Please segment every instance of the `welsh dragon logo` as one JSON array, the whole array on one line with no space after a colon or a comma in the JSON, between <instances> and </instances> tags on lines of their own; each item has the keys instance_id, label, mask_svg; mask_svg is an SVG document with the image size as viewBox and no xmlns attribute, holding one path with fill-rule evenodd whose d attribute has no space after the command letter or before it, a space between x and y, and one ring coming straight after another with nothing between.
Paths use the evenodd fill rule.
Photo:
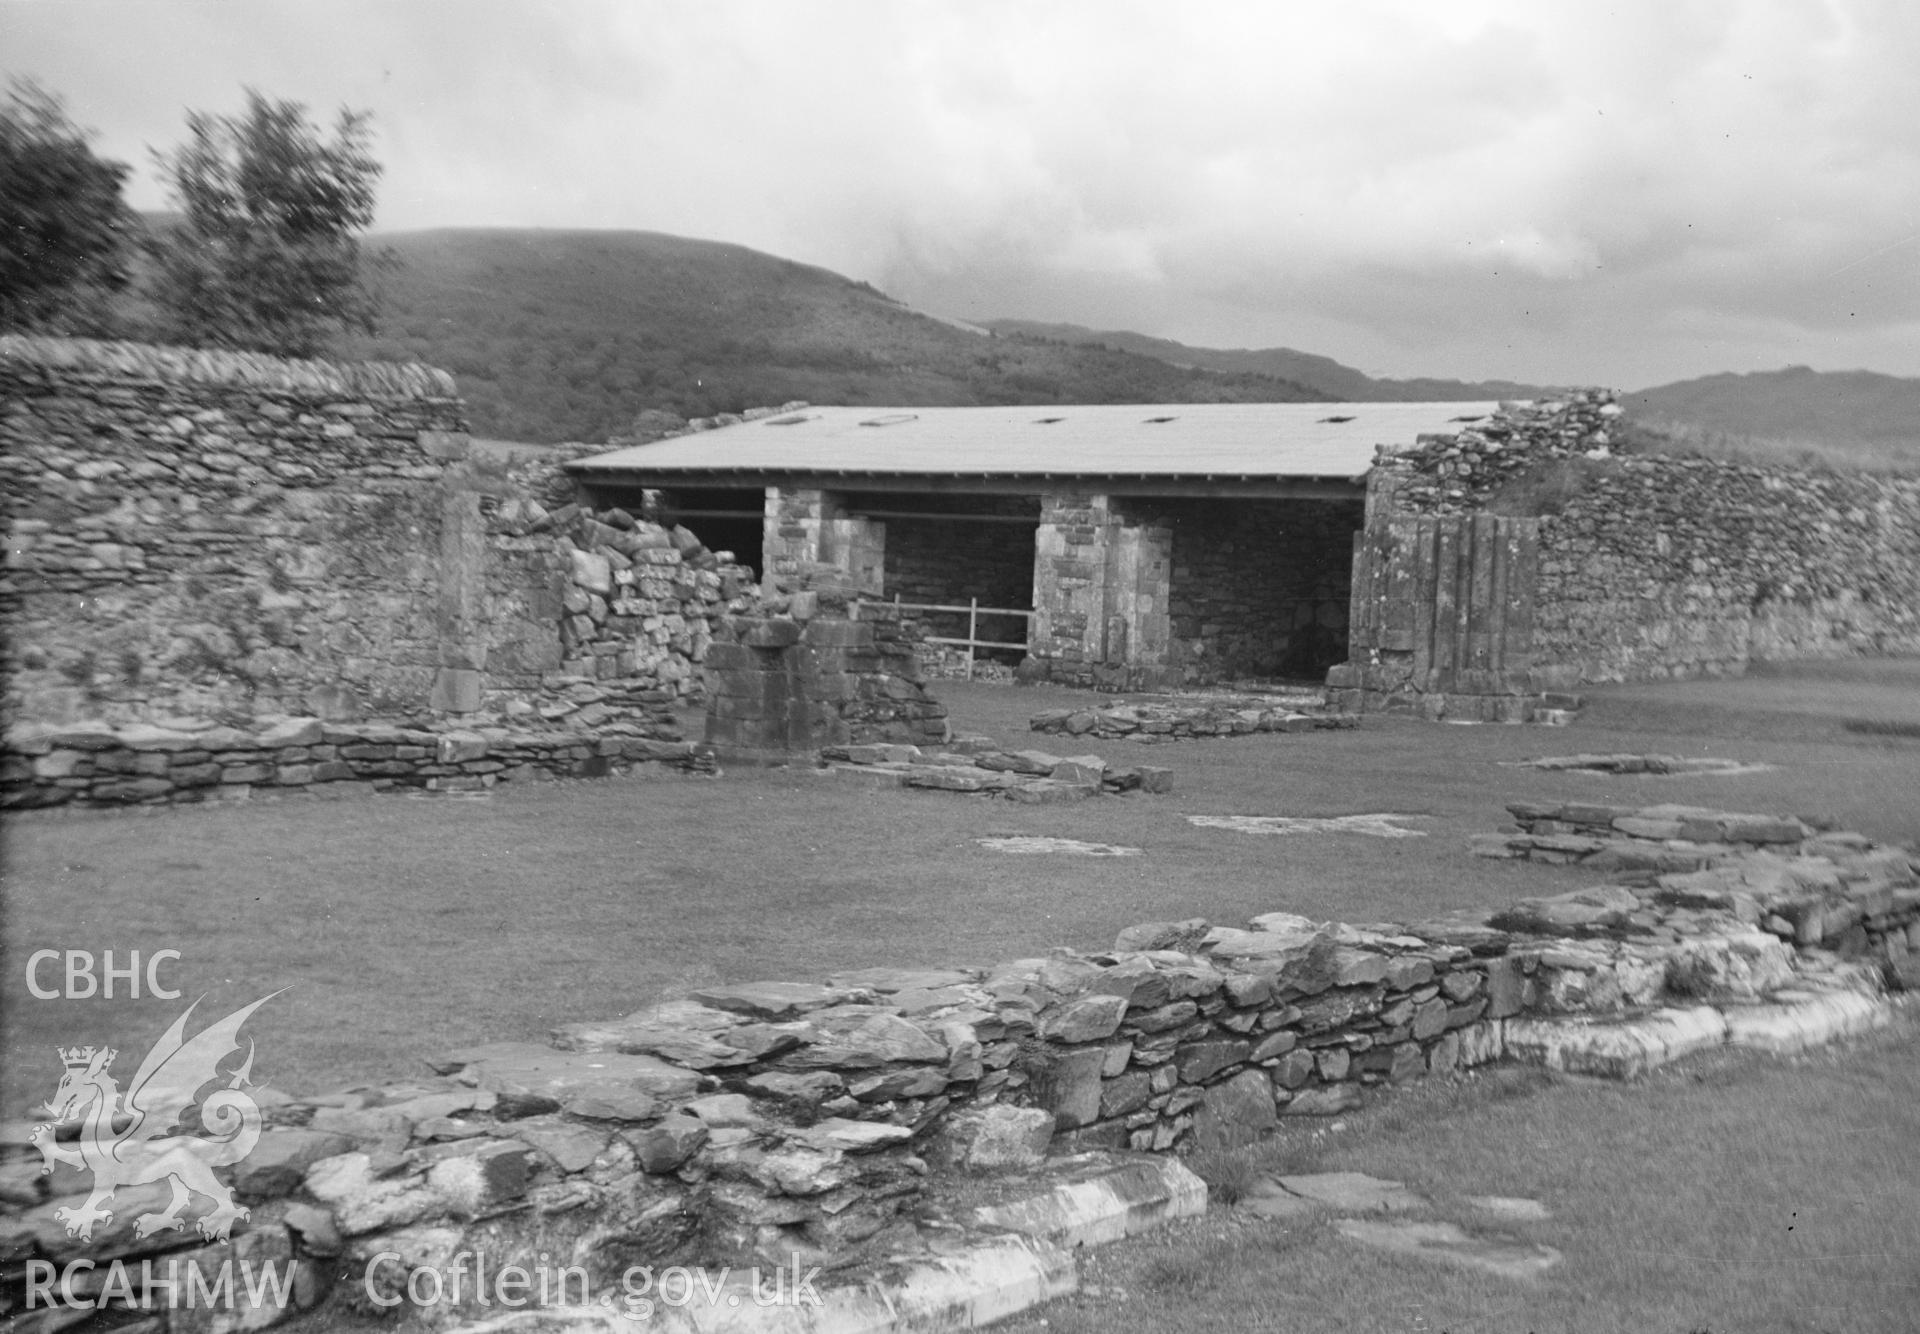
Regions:
<instances>
[{"instance_id":1,"label":"welsh dragon logo","mask_svg":"<svg viewBox=\"0 0 1920 1334\"><path fill-rule=\"evenodd\" d=\"M243 1023L277 991L221 1019L189 1039L183 1033L197 1001L182 1013L146 1054L123 1097L109 1070L117 1052L93 1046L57 1049L66 1069L53 1098L42 1108L52 1123L35 1126L29 1142L43 1154L45 1175L59 1162L93 1172L93 1191L81 1206L58 1208L54 1215L70 1236L89 1241L96 1225L112 1223L113 1213L107 1206L118 1188L168 1180L172 1196L165 1211L144 1213L133 1225L137 1237L186 1227L182 1214L196 1194L213 1200L213 1208L197 1220L198 1231L209 1240L227 1240L234 1222L249 1216L249 1210L234 1203L231 1189L216 1178L212 1169L242 1161L257 1143L263 1122L260 1107L250 1095L253 1048L249 1039L245 1061L225 1077L225 1085L199 1098L201 1088L223 1078L219 1066L240 1047L237 1035ZM56 1142L57 1128L78 1121L80 1135L70 1146ZM199 1125L212 1135L193 1134L182 1120L197 1104Z\"/></svg>"}]
</instances>

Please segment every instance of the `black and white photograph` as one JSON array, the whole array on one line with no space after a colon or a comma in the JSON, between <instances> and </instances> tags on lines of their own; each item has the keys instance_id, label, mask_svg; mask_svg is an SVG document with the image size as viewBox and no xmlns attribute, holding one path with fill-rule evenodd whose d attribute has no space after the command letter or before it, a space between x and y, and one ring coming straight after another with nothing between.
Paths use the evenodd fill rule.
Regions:
<instances>
[{"instance_id":1,"label":"black and white photograph","mask_svg":"<svg viewBox=\"0 0 1920 1334\"><path fill-rule=\"evenodd\" d=\"M1920 7L1867 0L0 0L0 1334L1135 1334L1909 1334L1920 1327Z\"/></svg>"}]
</instances>

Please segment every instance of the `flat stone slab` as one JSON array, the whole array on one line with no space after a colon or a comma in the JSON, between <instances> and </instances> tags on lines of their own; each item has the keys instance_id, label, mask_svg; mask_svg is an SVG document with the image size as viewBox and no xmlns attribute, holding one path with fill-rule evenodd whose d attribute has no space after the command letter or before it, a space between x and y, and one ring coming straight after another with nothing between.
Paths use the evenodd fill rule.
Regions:
<instances>
[{"instance_id":1,"label":"flat stone slab","mask_svg":"<svg viewBox=\"0 0 1920 1334\"><path fill-rule=\"evenodd\" d=\"M549 1304L451 1327L446 1334L625 1334L656 1328L685 1334L906 1334L910 1331L977 1329L1079 1290L1077 1263L1071 1250L1017 1236L1001 1236L921 1260L885 1278L851 1286L832 1286L827 1275L815 1274L811 1291L819 1302L768 1304L765 1294L754 1292L750 1270L689 1271L691 1300L680 1306L655 1306L649 1322L632 1320L620 1304Z\"/></svg>"},{"instance_id":2,"label":"flat stone slab","mask_svg":"<svg viewBox=\"0 0 1920 1334\"><path fill-rule=\"evenodd\" d=\"M1396 822L1425 818L1391 813L1369 813L1331 817L1299 817L1232 815L1225 816L1187 815L1186 819L1195 826L1227 829L1242 833L1260 835L1334 834L1353 834L1392 839L1426 836L1428 831L1404 827Z\"/></svg>"},{"instance_id":3,"label":"flat stone slab","mask_svg":"<svg viewBox=\"0 0 1920 1334\"><path fill-rule=\"evenodd\" d=\"M789 1140L825 1152L861 1153L904 1144L911 1140L913 1131L908 1127L879 1122L856 1121L842 1118L826 1118L811 1126L790 1132Z\"/></svg>"},{"instance_id":4,"label":"flat stone slab","mask_svg":"<svg viewBox=\"0 0 1920 1334\"><path fill-rule=\"evenodd\" d=\"M1665 1009L1633 1020L1600 1022L1579 1018L1552 1020L1512 1018L1505 1021L1504 1048L1508 1058L1570 1073L1621 1079L1634 1078L1688 1054L1719 1045L1728 1038L1728 1022L1720 1011L1708 1005L1685 1010Z\"/></svg>"},{"instance_id":5,"label":"flat stone slab","mask_svg":"<svg viewBox=\"0 0 1920 1334\"><path fill-rule=\"evenodd\" d=\"M1500 762L1507 767L1525 767L1551 771L1567 771L1614 775L1638 775L1732 776L1771 771L1772 765L1712 757L1686 757L1664 754L1589 754Z\"/></svg>"},{"instance_id":6,"label":"flat stone slab","mask_svg":"<svg viewBox=\"0 0 1920 1334\"><path fill-rule=\"evenodd\" d=\"M1251 1187L1238 1207L1257 1216L1278 1220L1307 1218L1315 1215L1320 1207L1316 1202L1288 1191L1272 1178L1268 1177L1260 1180Z\"/></svg>"},{"instance_id":7,"label":"flat stone slab","mask_svg":"<svg viewBox=\"0 0 1920 1334\"><path fill-rule=\"evenodd\" d=\"M883 994L892 994L909 991L929 991L964 985L978 980L979 973L964 970L908 969L880 966L834 973L827 979L830 986L854 989L864 989Z\"/></svg>"},{"instance_id":8,"label":"flat stone slab","mask_svg":"<svg viewBox=\"0 0 1920 1334\"><path fill-rule=\"evenodd\" d=\"M1033 836L982 837L975 842L994 851L1018 855L1060 854L1105 857L1126 857L1143 855L1139 848L1088 842L1067 838Z\"/></svg>"},{"instance_id":9,"label":"flat stone slab","mask_svg":"<svg viewBox=\"0 0 1920 1334\"><path fill-rule=\"evenodd\" d=\"M1292 1194L1338 1211L1352 1213L1403 1212L1424 1207L1427 1203L1425 1198L1407 1189L1402 1182L1376 1178L1358 1172L1333 1172L1278 1177L1278 1184Z\"/></svg>"},{"instance_id":10,"label":"flat stone slab","mask_svg":"<svg viewBox=\"0 0 1920 1334\"><path fill-rule=\"evenodd\" d=\"M1835 991L1787 1003L1731 1008L1726 1011L1727 1042L1776 1054L1789 1054L1885 1026L1892 1021L1893 1006L1883 998L1856 992Z\"/></svg>"},{"instance_id":11,"label":"flat stone slab","mask_svg":"<svg viewBox=\"0 0 1920 1334\"><path fill-rule=\"evenodd\" d=\"M909 787L971 793L1006 790L1013 780L1007 775L971 767L917 765L910 769L906 782Z\"/></svg>"},{"instance_id":12,"label":"flat stone slab","mask_svg":"<svg viewBox=\"0 0 1920 1334\"><path fill-rule=\"evenodd\" d=\"M715 1036L747 1021L745 1016L690 1002L676 1000L614 1020L567 1025L554 1029L550 1040L555 1047L572 1052L611 1052L654 1055L692 1068L701 1070L748 1064L757 1056L720 1040Z\"/></svg>"},{"instance_id":13,"label":"flat stone slab","mask_svg":"<svg viewBox=\"0 0 1920 1334\"><path fill-rule=\"evenodd\" d=\"M1005 789L1007 799L1025 804L1062 804L1079 802L1099 795L1100 789L1097 784L1068 782L1049 778L1041 778L1013 784Z\"/></svg>"},{"instance_id":14,"label":"flat stone slab","mask_svg":"<svg viewBox=\"0 0 1920 1334\"><path fill-rule=\"evenodd\" d=\"M1340 1219L1333 1225L1342 1235L1369 1246L1470 1268L1516 1280L1533 1279L1560 1262L1562 1255L1557 1249L1538 1244L1477 1238L1453 1223L1399 1220Z\"/></svg>"},{"instance_id":15,"label":"flat stone slab","mask_svg":"<svg viewBox=\"0 0 1920 1334\"><path fill-rule=\"evenodd\" d=\"M1082 1180L1063 1183L1041 1195L1000 1205L981 1206L974 1211L975 1223L1067 1246L1098 1245L1150 1230L1171 1219L1204 1215L1209 1195L1205 1183L1175 1158L1160 1158L1126 1163Z\"/></svg>"},{"instance_id":16,"label":"flat stone slab","mask_svg":"<svg viewBox=\"0 0 1920 1334\"><path fill-rule=\"evenodd\" d=\"M550 1097L566 1110L593 1117L619 1112L615 1119L645 1119L647 1102L691 1096L699 1085L697 1074L650 1056L609 1053L570 1053L532 1044L498 1043L449 1054L468 1058L463 1063L479 1087L499 1093Z\"/></svg>"},{"instance_id":17,"label":"flat stone slab","mask_svg":"<svg viewBox=\"0 0 1920 1334\"><path fill-rule=\"evenodd\" d=\"M1528 1198L1496 1196L1468 1196L1465 1201L1474 1208L1505 1220L1520 1222L1547 1221L1553 1216L1542 1202Z\"/></svg>"},{"instance_id":18,"label":"flat stone slab","mask_svg":"<svg viewBox=\"0 0 1920 1334\"><path fill-rule=\"evenodd\" d=\"M755 982L703 989L693 993L693 999L703 1005L771 1020L795 1018L808 1012L858 999L856 992L815 983L777 982Z\"/></svg>"}]
</instances>

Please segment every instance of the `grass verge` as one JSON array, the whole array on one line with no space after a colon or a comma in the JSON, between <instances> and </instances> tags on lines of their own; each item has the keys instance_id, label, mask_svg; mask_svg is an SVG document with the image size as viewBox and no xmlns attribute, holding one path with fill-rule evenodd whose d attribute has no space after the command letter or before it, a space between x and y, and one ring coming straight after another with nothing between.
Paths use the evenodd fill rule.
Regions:
<instances>
[{"instance_id":1,"label":"grass verge","mask_svg":"<svg viewBox=\"0 0 1920 1334\"><path fill-rule=\"evenodd\" d=\"M261 1077L297 1093L417 1075L421 1056L482 1040L537 1040L558 1023L610 1018L708 984L763 979L817 979L841 967L990 964L1063 945L1097 951L1130 923L1197 916L1228 923L1277 909L1344 921L1400 920L1585 886L1591 874L1473 858L1467 836L1501 826L1507 800L1680 801L1762 811L1826 811L1879 839L1920 839L1920 757L1909 745L1849 736L1827 718L1813 739L1773 740L1788 696L1823 699L1833 688L1816 680L1697 684L1721 693L1699 736L1648 730L1653 705L1630 696L1594 706L1606 722L1566 729L1436 726L1370 717L1361 729L1147 746L1121 741L1071 747L1175 768L1176 793L1040 807L950 794L873 789L803 773L743 773L715 781L656 777L534 786L475 802L379 798L9 819L4 864L2 1116L21 1116L59 1077L55 1046L100 1042L141 1053L188 1000L205 993L202 1015L219 1015L287 986L253 1021ZM25 990L25 960L40 949L182 954L163 974L183 998L34 1000ZM1735 779L1544 774L1508 762L1574 750L1656 750L1769 762L1776 770ZM1191 825L1188 814L1321 816L1383 811L1413 813L1426 837L1388 840L1349 834L1258 836ZM943 684L957 724L1021 745L1030 713L1091 694ZM1053 836L1142 848L1139 858L1007 857L976 840L1003 835ZM1769 689L1767 712L1740 711L1733 687Z\"/></svg>"},{"instance_id":2,"label":"grass verge","mask_svg":"<svg viewBox=\"0 0 1920 1334\"><path fill-rule=\"evenodd\" d=\"M1014 1334L1088 1334L1120 1328L1168 1334L1222 1331L1646 1331L1650 1334L1858 1334L1914 1330L1920 1306L1920 1216L1914 1212L1913 1147L1920 1120L1920 1027L1910 1015L1889 1034L1787 1061L1718 1051L1629 1086L1504 1069L1411 1087L1329 1129L1295 1127L1247 1154L1237 1173L1351 1170L1400 1180L1433 1202L1417 1217L1450 1220L1479 1235L1542 1243L1564 1252L1560 1264L1533 1281L1510 1280L1365 1248L1334 1233L1326 1216L1273 1222L1233 1208L1084 1256L1083 1291L1006 1326ZM1494 1220L1466 1202L1467 1195L1523 1196L1545 1203L1553 1217L1528 1224Z\"/></svg>"}]
</instances>

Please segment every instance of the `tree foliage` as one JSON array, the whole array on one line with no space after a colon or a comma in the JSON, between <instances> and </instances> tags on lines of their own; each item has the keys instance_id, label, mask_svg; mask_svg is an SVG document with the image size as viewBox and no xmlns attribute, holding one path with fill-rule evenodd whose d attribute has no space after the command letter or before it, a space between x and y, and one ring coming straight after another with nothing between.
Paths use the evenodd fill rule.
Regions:
<instances>
[{"instance_id":1,"label":"tree foliage","mask_svg":"<svg viewBox=\"0 0 1920 1334\"><path fill-rule=\"evenodd\" d=\"M272 100L249 88L246 113L232 118L189 111L189 140L170 154L156 154L156 161L180 210L180 220L157 231L148 242L155 269L151 291L169 337L195 344L311 356L342 330L373 331L379 300L368 279L384 257L363 253L358 237L373 222L380 165L370 151L370 114L342 109L329 141L309 122L302 104Z\"/></svg>"},{"instance_id":2,"label":"tree foliage","mask_svg":"<svg viewBox=\"0 0 1920 1334\"><path fill-rule=\"evenodd\" d=\"M30 81L16 81L0 111L0 328L71 334L109 333L111 296L128 285L127 241L137 221L120 194L129 166L95 156L86 132L71 124L60 101Z\"/></svg>"}]
</instances>

